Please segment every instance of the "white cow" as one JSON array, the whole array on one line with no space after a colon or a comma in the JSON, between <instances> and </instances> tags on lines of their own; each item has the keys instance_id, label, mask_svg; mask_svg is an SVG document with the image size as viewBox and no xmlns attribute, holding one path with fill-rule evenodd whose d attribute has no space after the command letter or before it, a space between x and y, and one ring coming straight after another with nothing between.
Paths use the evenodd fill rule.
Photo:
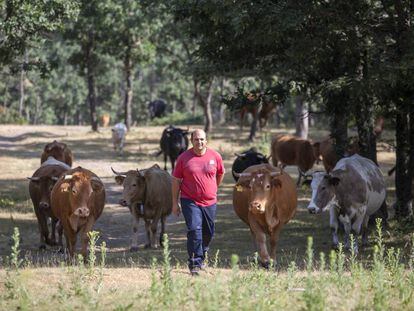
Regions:
<instances>
[{"instance_id":1,"label":"white cow","mask_svg":"<svg viewBox=\"0 0 414 311\"><path fill-rule=\"evenodd\" d=\"M329 209L330 213L330 226L332 230L334 247L338 245L338 236L337 234L339 222L343 224L345 232L345 247L349 249L350 245L349 235L352 232L356 238L362 232L362 242L364 245L367 241L367 229L369 217L382 207L385 202L386 192L386 186L382 173L376 164L370 160L359 155L354 155L340 160L329 174L320 172L314 173L311 185L312 189L312 199L307 209L312 213L317 213ZM355 239L354 247L356 252L359 250Z\"/></svg>"},{"instance_id":2,"label":"white cow","mask_svg":"<svg viewBox=\"0 0 414 311\"><path fill-rule=\"evenodd\" d=\"M112 131L112 139L114 147L114 150L117 151L121 154L123 153L123 148L127 131L127 128L124 123L120 122L122 123L118 123L111 129Z\"/></svg>"}]
</instances>

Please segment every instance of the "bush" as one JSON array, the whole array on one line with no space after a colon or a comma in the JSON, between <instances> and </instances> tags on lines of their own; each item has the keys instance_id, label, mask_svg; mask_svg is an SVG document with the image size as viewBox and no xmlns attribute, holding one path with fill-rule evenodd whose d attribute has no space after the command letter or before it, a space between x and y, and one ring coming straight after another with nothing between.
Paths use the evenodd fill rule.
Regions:
<instances>
[{"instance_id":1,"label":"bush","mask_svg":"<svg viewBox=\"0 0 414 311\"><path fill-rule=\"evenodd\" d=\"M13 110L5 108L0 108L0 124L18 124L20 125L27 124L27 120L23 117L18 115L18 112L15 110Z\"/></svg>"},{"instance_id":2,"label":"bush","mask_svg":"<svg viewBox=\"0 0 414 311\"><path fill-rule=\"evenodd\" d=\"M151 121L149 125L182 125L199 124L203 124L204 120L203 116L198 114L198 115L193 116L191 113L187 112L174 112L162 118L157 118Z\"/></svg>"}]
</instances>

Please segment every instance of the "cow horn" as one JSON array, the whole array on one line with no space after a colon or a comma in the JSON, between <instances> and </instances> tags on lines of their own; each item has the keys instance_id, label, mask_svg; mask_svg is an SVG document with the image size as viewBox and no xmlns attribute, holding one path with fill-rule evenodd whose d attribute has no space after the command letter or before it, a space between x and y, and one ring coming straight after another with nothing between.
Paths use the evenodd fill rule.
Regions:
<instances>
[{"instance_id":1,"label":"cow horn","mask_svg":"<svg viewBox=\"0 0 414 311\"><path fill-rule=\"evenodd\" d=\"M26 177L31 181L39 181L40 179L40 177Z\"/></svg>"},{"instance_id":2,"label":"cow horn","mask_svg":"<svg viewBox=\"0 0 414 311\"><path fill-rule=\"evenodd\" d=\"M64 178L64 180L68 180L72 179L72 175L65 175Z\"/></svg>"},{"instance_id":3,"label":"cow horn","mask_svg":"<svg viewBox=\"0 0 414 311\"><path fill-rule=\"evenodd\" d=\"M273 177L278 176L283 174L283 170L279 167L277 168L279 168L279 172L273 171L270 173L270 177L271 176Z\"/></svg>"},{"instance_id":4,"label":"cow horn","mask_svg":"<svg viewBox=\"0 0 414 311\"><path fill-rule=\"evenodd\" d=\"M111 169L115 175L126 177L126 173L128 172L116 172L111 166Z\"/></svg>"},{"instance_id":5,"label":"cow horn","mask_svg":"<svg viewBox=\"0 0 414 311\"><path fill-rule=\"evenodd\" d=\"M59 178L55 176L54 176L50 178L54 181L57 181Z\"/></svg>"},{"instance_id":6,"label":"cow horn","mask_svg":"<svg viewBox=\"0 0 414 311\"><path fill-rule=\"evenodd\" d=\"M253 174L249 173L238 173L233 171L234 176L239 177L237 178L244 177L249 177Z\"/></svg>"},{"instance_id":7,"label":"cow horn","mask_svg":"<svg viewBox=\"0 0 414 311\"><path fill-rule=\"evenodd\" d=\"M136 169L138 176L143 176L142 172L140 172L140 170L138 168Z\"/></svg>"},{"instance_id":8,"label":"cow horn","mask_svg":"<svg viewBox=\"0 0 414 311\"><path fill-rule=\"evenodd\" d=\"M235 153L233 154L237 157L241 157L245 156L245 153Z\"/></svg>"}]
</instances>

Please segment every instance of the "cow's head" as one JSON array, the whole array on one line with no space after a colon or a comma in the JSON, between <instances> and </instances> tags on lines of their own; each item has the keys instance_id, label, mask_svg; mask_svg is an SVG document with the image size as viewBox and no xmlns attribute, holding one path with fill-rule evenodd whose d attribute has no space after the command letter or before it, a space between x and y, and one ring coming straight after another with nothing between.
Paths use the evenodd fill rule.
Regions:
<instances>
[{"instance_id":1,"label":"cow's head","mask_svg":"<svg viewBox=\"0 0 414 311\"><path fill-rule=\"evenodd\" d=\"M329 209L332 204L334 204L336 196L336 188L340 181L340 177L335 176L322 172L313 173L311 185L312 191L312 196L311 201L308 206L308 211L311 213L319 213L328 209Z\"/></svg>"},{"instance_id":2,"label":"cow's head","mask_svg":"<svg viewBox=\"0 0 414 311\"><path fill-rule=\"evenodd\" d=\"M82 172L75 172L71 175L65 175L62 177L63 179L59 187L61 192L65 192L69 196L69 200L71 208L71 214L69 218L70 225L74 231L77 231L79 226L85 224L90 214L90 210L88 206L89 201L93 192L101 192L104 188L103 184L99 178L94 176L90 177Z\"/></svg>"},{"instance_id":3,"label":"cow's head","mask_svg":"<svg viewBox=\"0 0 414 311\"><path fill-rule=\"evenodd\" d=\"M125 172L117 172L111 168L114 173L116 174L115 179L116 183L123 186L123 197L120 201L121 206L131 206L132 203L142 203L145 201L146 185L145 177L143 172L138 170L132 170Z\"/></svg>"},{"instance_id":4,"label":"cow's head","mask_svg":"<svg viewBox=\"0 0 414 311\"><path fill-rule=\"evenodd\" d=\"M235 187L237 191L245 191L249 192L249 211L254 214L261 214L265 213L268 203L271 199L273 193L282 187L282 183L278 177L282 174L282 171L278 172L274 171L269 171L265 169L262 169L255 172L249 173L241 173L236 175L240 178Z\"/></svg>"},{"instance_id":5,"label":"cow's head","mask_svg":"<svg viewBox=\"0 0 414 311\"><path fill-rule=\"evenodd\" d=\"M43 154L45 159L46 159L50 156L54 157L55 159L60 161L65 162L65 150L67 149L67 145L64 143L60 143L55 140L51 143L47 144L44 148Z\"/></svg>"},{"instance_id":6,"label":"cow's head","mask_svg":"<svg viewBox=\"0 0 414 311\"><path fill-rule=\"evenodd\" d=\"M187 135L189 134L189 130L179 129L181 128L176 128L170 125L169 127L164 130L164 134L167 141L171 149L179 151L182 150L186 150L188 147L188 143L189 143Z\"/></svg>"},{"instance_id":7,"label":"cow's head","mask_svg":"<svg viewBox=\"0 0 414 311\"><path fill-rule=\"evenodd\" d=\"M238 176L237 178L236 174L242 172L247 168L253 165L268 163L268 158L264 155L258 152L257 152L256 148L252 147L252 148L242 153L235 153L236 158L232 166L232 173L235 180L236 181L238 181Z\"/></svg>"},{"instance_id":8,"label":"cow's head","mask_svg":"<svg viewBox=\"0 0 414 311\"><path fill-rule=\"evenodd\" d=\"M50 195L53 187L58 179L58 177L56 176L42 176L40 177L28 177L28 178L35 187L38 187L40 195L39 209L42 211L49 211L50 209Z\"/></svg>"}]
</instances>

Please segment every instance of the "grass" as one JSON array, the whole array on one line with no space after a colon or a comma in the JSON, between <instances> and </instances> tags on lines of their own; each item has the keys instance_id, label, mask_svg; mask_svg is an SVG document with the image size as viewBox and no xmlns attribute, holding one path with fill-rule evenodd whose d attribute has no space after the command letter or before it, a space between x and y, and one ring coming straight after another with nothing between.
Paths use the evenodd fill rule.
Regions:
<instances>
[{"instance_id":1,"label":"grass","mask_svg":"<svg viewBox=\"0 0 414 311\"><path fill-rule=\"evenodd\" d=\"M130 253L131 217L128 210L117 204L122 189L115 184L110 167L120 171L148 167L155 163L163 166L162 158L153 156L159 149L159 139L164 126L132 128L127 137L124 155L119 157L112 149L109 129L101 129L99 133L91 133L88 127L0 126L0 159L2 166L0 173L0 310L21 309L78 309L131 310L141 308L145 310L176 309L192 310L241 309L343 310L390 309L413 309L412 290L414 284L412 240L412 222L402 225L392 220L387 231L370 235L370 247L361 250L358 255L342 251L330 252L330 233L327 214L315 216L305 211L311 194L308 188L298 188L298 208L296 216L283 230L278 244L276 268L268 271L258 268L257 256L247 227L235 215L232 208L232 193L234 182L230 174L226 175L219 192L220 203L217 214L216 234L211 246L210 268L198 278L190 277L186 268L185 227L183 218L169 217L167 221L168 248L144 251L145 234L142 222L139 231L140 250L136 253ZM107 203L103 213L95 225L88 259L90 264L84 266L81 260L73 266L67 266L63 256L52 247L42 252L38 250L38 233L37 224L29 198L27 178L38 168L41 150L45 144L55 139L66 141L75 155L74 167L80 165L93 171L103 179L107 193ZM234 158L234 153L248 149L251 145L247 143L248 129L241 133L237 126L216 127L209 137L209 145L221 153L228 173ZM267 156L272 135L287 131L273 129L260 132L254 145ZM392 152L381 149L378 158L384 173L392 166L395 158ZM392 178L386 177L389 204L393 201L394 189ZM288 167L288 172L296 179L297 168ZM322 137L324 132L311 132L312 138ZM15 226L20 236L16 238Z\"/></svg>"},{"instance_id":2,"label":"grass","mask_svg":"<svg viewBox=\"0 0 414 311\"><path fill-rule=\"evenodd\" d=\"M237 255L231 256L231 269L209 269L198 277L191 277L179 267L172 267L167 235L164 237L165 245L161 262L154 260L150 270L134 266L127 268L107 268L103 264L96 266L94 261L85 266L82 259L75 266L63 266L51 268L23 268L12 261L6 269L0 271L0 277L4 281L0 288L0 309L45 310L52 308L58 310L78 309L87 310L127 310L132 309L155 310L175 309L192 310L217 310L221 309L240 310L269 310L280 309L305 310L409 310L414 308L413 288L414 284L414 273L411 268L413 259L411 255L408 259L409 265L404 264L399 250L385 247L382 241L381 226L377 226L377 233L372 262L368 264L362 262L341 250L337 253L332 251L329 257L329 262L325 263L326 255L320 255L318 260L314 258L313 240L309 236L307 250L306 269L299 269L293 261L287 270L272 269L267 271L258 267L253 261L249 269L244 269L239 266L239 259ZM18 255L18 231L14 232L13 256ZM96 239L92 239L90 250L96 249ZM103 254L89 254L90 260Z\"/></svg>"}]
</instances>

